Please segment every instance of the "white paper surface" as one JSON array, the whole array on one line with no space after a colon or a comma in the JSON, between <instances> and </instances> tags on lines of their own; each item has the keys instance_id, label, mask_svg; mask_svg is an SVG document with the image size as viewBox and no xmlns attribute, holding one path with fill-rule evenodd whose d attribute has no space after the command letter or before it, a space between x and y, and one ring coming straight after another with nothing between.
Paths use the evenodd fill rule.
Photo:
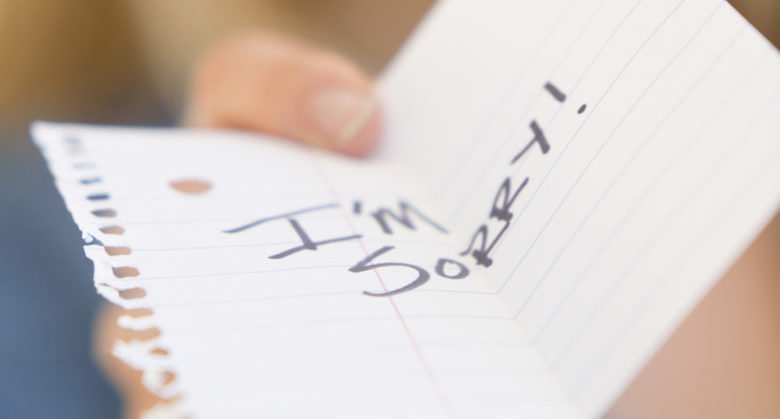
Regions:
<instances>
[{"instance_id":1,"label":"white paper surface","mask_svg":"<svg viewBox=\"0 0 780 419\"><path fill-rule=\"evenodd\" d=\"M165 396L183 395L183 408L196 416L483 417L596 417L603 413L660 344L776 212L780 199L780 61L776 51L727 4L719 0L629 1L592 0L453 2L439 2L380 81L386 124L379 153L369 160L352 160L251 134L173 129L138 129L38 123L32 129L71 213L85 235L85 252L95 263L95 287L108 299L127 308L151 308L153 316L121 318L122 327L161 329L155 341L118 344L114 352L145 373L148 386ZM188 178L208 182L209 191L186 195L170 185ZM176 372L174 383L163 384L163 371ZM109 255L109 250L128 247L129 254ZM375 263L396 263L372 271Z\"/></svg>"}]
</instances>

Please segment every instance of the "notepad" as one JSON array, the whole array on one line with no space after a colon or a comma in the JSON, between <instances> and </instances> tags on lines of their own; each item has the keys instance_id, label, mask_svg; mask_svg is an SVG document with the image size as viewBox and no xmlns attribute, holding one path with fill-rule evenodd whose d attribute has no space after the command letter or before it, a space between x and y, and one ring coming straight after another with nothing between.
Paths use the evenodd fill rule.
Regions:
<instances>
[{"instance_id":1,"label":"notepad","mask_svg":"<svg viewBox=\"0 0 780 419\"><path fill-rule=\"evenodd\" d=\"M86 255L94 262L94 284L101 296L131 311L119 320L121 327L140 330L158 328L160 337L147 341L117 342L113 353L144 373L145 386L163 397L180 397L177 409L197 417L480 417L581 418L601 416L672 331L774 215L780 205L780 58L777 52L723 0L577 0L464 2L439 1L378 82L386 120L378 152L366 159L351 159L257 134L206 130L112 127L37 122L31 129L67 206L84 237Z\"/></svg>"}]
</instances>

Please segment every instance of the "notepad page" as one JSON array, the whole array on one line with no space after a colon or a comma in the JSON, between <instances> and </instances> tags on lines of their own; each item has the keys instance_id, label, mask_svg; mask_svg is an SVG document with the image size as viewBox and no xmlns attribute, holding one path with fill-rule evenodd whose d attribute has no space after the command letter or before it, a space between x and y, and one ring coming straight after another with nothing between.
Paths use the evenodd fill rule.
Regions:
<instances>
[{"instance_id":1,"label":"notepad page","mask_svg":"<svg viewBox=\"0 0 780 419\"><path fill-rule=\"evenodd\" d=\"M115 128L58 124L38 124L32 129L71 213L85 236L85 251L95 264L95 284L99 294L132 311L119 320L122 327L140 330L158 328L159 336L149 341L118 342L113 352L127 363L144 372L145 385L163 397L183 396L181 410L202 417L246 416L299 417L325 413L342 417L554 417L579 417L520 328L495 295L485 292L489 280L459 263L448 225L440 223L434 207L401 170L378 163L344 158L257 135L189 130ZM403 290L425 274L427 280L407 292Z\"/></svg>"},{"instance_id":2,"label":"notepad page","mask_svg":"<svg viewBox=\"0 0 780 419\"><path fill-rule=\"evenodd\" d=\"M778 53L724 2L714 0L660 1L556 0L544 2L495 1L479 3L440 1L380 81L386 124L379 152L369 161L349 160L252 135L199 131L106 128L42 123L33 129L70 211L84 233L86 254L95 261L95 284L101 295L133 311L119 321L126 328L160 330L155 340L116 345L115 353L144 373L146 385L163 396L184 395L181 408L200 416L264 414L290 417L331 411L345 416L492 417L592 417L600 415L702 295L754 237L778 207Z\"/></svg>"},{"instance_id":3,"label":"notepad page","mask_svg":"<svg viewBox=\"0 0 780 419\"><path fill-rule=\"evenodd\" d=\"M603 413L681 320L773 216L780 202L780 62L777 51L723 0L655 1L561 0L541 2L485 1L477 8L468 2L441 2L385 75L382 85L388 119L382 151L385 159L399 162L428 180L430 197L440 206L445 221L462 228L455 233L469 262L483 270L493 280L491 292L501 297L512 317L520 318L522 326L568 394L591 418Z\"/></svg>"}]
</instances>

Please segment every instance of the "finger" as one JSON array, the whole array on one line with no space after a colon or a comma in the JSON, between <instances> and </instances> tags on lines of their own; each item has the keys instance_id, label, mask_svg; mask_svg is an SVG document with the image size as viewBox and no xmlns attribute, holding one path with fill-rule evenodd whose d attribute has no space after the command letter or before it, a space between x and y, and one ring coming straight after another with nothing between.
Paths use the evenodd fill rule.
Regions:
<instances>
[{"instance_id":1,"label":"finger","mask_svg":"<svg viewBox=\"0 0 780 419\"><path fill-rule=\"evenodd\" d=\"M266 34L251 33L240 35L219 44L204 55L197 67L193 78L185 123L197 126L223 127L255 130L354 155L364 154L372 148L379 129L379 112L370 79L356 67L340 56L304 45L295 41Z\"/></svg>"}]
</instances>

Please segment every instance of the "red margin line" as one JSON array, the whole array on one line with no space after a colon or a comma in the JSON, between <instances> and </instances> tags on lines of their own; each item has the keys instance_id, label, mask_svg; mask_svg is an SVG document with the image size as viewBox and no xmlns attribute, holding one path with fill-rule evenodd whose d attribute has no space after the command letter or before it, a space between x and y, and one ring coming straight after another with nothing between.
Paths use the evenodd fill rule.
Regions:
<instances>
[{"instance_id":1,"label":"red margin line","mask_svg":"<svg viewBox=\"0 0 780 419\"><path fill-rule=\"evenodd\" d=\"M386 298L388 299L401 324L402 327L419 359L426 373L433 385L445 414L452 418L457 417L454 410L451 402L441 386L439 381L416 339L415 338L392 296ZM317 171L321 174L324 184L335 200L341 203L341 198L335 190L332 185L329 178L315 156L311 154L312 160ZM343 205L338 205L353 234L358 234L352 222ZM387 287L378 270L379 269L372 269L384 291L388 291ZM357 239L366 258L369 254L362 239Z\"/></svg>"}]
</instances>

